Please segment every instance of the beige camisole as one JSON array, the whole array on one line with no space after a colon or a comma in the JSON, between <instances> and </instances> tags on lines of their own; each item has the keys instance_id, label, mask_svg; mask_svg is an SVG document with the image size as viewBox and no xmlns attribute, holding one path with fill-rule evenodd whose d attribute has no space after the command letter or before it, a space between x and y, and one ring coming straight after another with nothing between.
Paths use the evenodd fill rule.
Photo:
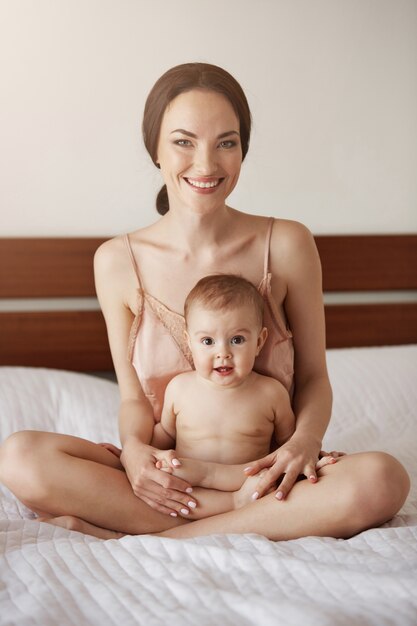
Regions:
<instances>
[{"instance_id":1,"label":"beige camisole","mask_svg":"<svg viewBox=\"0 0 417 626\"><path fill-rule=\"evenodd\" d=\"M139 269L132 251L128 234L124 239L138 283L138 310L131 328L128 349L128 359L133 364L144 392L152 405L156 421L160 420L166 386L173 377L180 373L193 370L193 360L184 335L185 321L183 316L171 310L158 300L143 290ZM271 274L269 270L269 251L273 221L271 217L265 242L264 267L264 274L258 289L265 301L264 324L268 330L268 337L260 354L256 359L254 368L257 372L278 379L292 393L293 385L294 350L291 332L286 326L271 294Z\"/></svg>"}]
</instances>

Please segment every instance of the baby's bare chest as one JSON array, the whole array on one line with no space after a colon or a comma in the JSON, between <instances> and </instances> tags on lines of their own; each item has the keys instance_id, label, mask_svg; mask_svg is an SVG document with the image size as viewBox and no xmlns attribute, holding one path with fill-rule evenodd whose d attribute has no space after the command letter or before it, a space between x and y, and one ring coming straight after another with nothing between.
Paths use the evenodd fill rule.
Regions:
<instances>
[{"instance_id":1,"label":"baby's bare chest","mask_svg":"<svg viewBox=\"0 0 417 626\"><path fill-rule=\"evenodd\" d=\"M256 445L262 445L269 444L273 431L274 417L272 407L263 404L261 399L248 395L240 397L236 394L220 393L214 397L202 394L197 401L183 402L177 415L177 438L183 442L210 441L241 443L250 442Z\"/></svg>"}]
</instances>

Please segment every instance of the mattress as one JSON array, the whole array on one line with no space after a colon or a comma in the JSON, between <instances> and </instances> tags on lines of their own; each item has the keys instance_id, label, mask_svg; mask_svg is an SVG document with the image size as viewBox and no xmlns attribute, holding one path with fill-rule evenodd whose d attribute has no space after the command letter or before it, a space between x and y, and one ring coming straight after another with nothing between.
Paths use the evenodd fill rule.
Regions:
<instances>
[{"instance_id":1,"label":"mattress","mask_svg":"<svg viewBox=\"0 0 417 626\"><path fill-rule=\"evenodd\" d=\"M398 515L382 527L368 530L348 540L312 537L275 543L257 534L221 535L181 540L142 535L106 541L38 522L33 514L0 485L0 624L56 626L93 624L108 625L248 625L340 626L349 625L416 625L417 621L417 346L328 350L328 365L334 393L333 417L325 438L325 448L352 452L377 449L390 452L402 461L413 480L410 496ZM1 367L0 372L0 440L15 430L27 428L58 431L118 444L117 427L118 390L114 383L82 374L53 370Z\"/></svg>"}]
</instances>

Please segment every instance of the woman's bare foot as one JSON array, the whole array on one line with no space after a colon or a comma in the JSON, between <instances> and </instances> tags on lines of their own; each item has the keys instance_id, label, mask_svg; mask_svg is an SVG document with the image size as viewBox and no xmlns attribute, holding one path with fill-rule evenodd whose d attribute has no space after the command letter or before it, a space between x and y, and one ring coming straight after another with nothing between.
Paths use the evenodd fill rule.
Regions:
<instances>
[{"instance_id":1,"label":"woman's bare foot","mask_svg":"<svg viewBox=\"0 0 417 626\"><path fill-rule=\"evenodd\" d=\"M118 539L126 535L122 533L99 527L94 525L74 516L68 515L63 516L53 517L39 517L37 521L59 526L67 529L79 532L102 539Z\"/></svg>"}]
</instances>

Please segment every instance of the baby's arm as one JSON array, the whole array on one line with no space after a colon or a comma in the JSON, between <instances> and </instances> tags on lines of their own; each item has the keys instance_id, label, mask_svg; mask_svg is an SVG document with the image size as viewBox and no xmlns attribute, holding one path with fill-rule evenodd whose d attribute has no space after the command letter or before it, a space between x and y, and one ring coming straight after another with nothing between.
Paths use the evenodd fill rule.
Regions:
<instances>
[{"instance_id":1,"label":"baby's arm","mask_svg":"<svg viewBox=\"0 0 417 626\"><path fill-rule=\"evenodd\" d=\"M176 476L184 479L192 485L222 491L236 491L241 487L246 478L243 471L247 464L237 464L233 465L217 463L189 458L179 458L181 465L171 471L169 462L162 450L155 455L158 460L157 465L158 468L166 471L168 470Z\"/></svg>"},{"instance_id":2,"label":"baby's arm","mask_svg":"<svg viewBox=\"0 0 417 626\"><path fill-rule=\"evenodd\" d=\"M161 450L171 449L175 447L176 433L176 414L174 410L175 382L174 378L168 385L166 389L160 423L155 424L152 438L151 445Z\"/></svg>"},{"instance_id":3,"label":"baby's arm","mask_svg":"<svg viewBox=\"0 0 417 626\"><path fill-rule=\"evenodd\" d=\"M175 437L172 437L165 429L161 421L154 426L153 435L151 443L152 446L161 450L166 450L174 448L175 444Z\"/></svg>"}]
</instances>

